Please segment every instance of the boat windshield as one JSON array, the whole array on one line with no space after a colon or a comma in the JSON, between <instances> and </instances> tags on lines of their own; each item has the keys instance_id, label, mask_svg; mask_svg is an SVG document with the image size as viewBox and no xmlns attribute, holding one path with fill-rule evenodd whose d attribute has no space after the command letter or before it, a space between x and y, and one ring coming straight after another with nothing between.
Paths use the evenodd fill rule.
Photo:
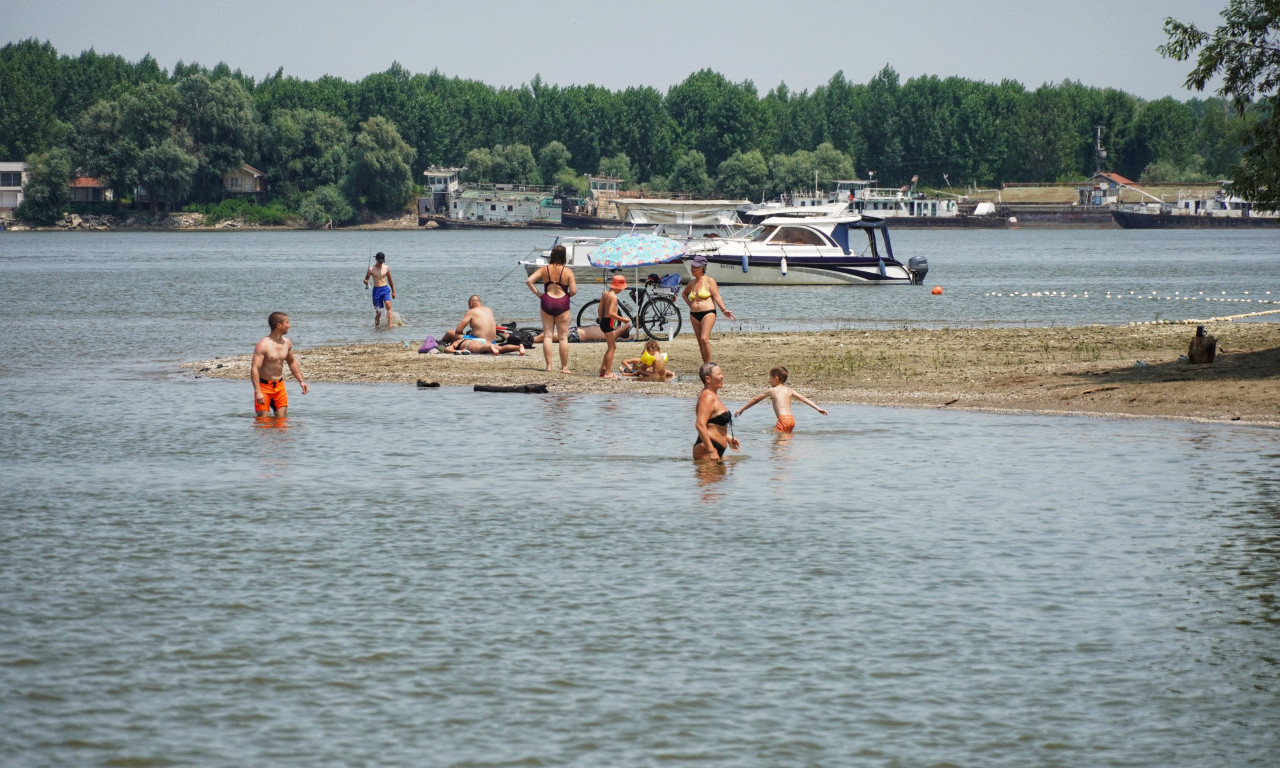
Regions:
<instances>
[{"instance_id":1,"label":"boat windshield","mask_svg":"<svg viewBox=\"0 0 1280 768\"><path fill-rule=\"evenodd\" d=\"M775 237L770 241L770 245L799 245L824 246L828 244L818 233L810 229L796 226L785 226L780 228Z\"/></svg>"},{"instance_id":2,"label":"boat windshield","mask_svg":"<svg viewBox=\"0 0 1280 768\"><path fill-rule=\"evenodd\" d=\"M751 235L751 240L754 242L765 242L776 231L777 227L773 226L767 226L765 227L761 227Z\"/></svg>"}]
</instances>

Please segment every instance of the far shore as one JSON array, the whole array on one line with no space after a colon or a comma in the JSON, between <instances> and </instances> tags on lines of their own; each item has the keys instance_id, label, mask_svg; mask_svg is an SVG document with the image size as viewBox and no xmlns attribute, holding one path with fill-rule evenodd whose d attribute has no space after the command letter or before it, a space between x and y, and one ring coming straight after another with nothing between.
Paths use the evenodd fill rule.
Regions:
<instances>
[{"instance_id":1,"label":"far shore","mask_svg":"<svg viewBox=\"0 0 1280 768\"><path fill-rule=\"evenodd\" d=\"M725 401L739 404L765 389L770 367L787 366L792 386L820 404L841 402L884 406L1157 418L1280 427L1280 322L1223 322L1206 324L1206 332L1217 337L1219 354L1212 364L1194 365L1184 361L1195 325L1166 325L927 329L812 332L728 333L712 335L713 358L726 372ZM550 393L637 394L694 398L701 387L695 375L701 361L694 338L687 333L663 345L679 378L667 384L597 378L603 343L571 344L571 374L546 372L540 344L525 355L423 355L399 342L306 348L297 352L305 378L314 388L328 382L416 385L419 381L447 386L546 384ZM249 354L184 364L196 377L249 378ZM614 363L640 354L640 344L622 343Z\"/></svg>"}]
</instances>

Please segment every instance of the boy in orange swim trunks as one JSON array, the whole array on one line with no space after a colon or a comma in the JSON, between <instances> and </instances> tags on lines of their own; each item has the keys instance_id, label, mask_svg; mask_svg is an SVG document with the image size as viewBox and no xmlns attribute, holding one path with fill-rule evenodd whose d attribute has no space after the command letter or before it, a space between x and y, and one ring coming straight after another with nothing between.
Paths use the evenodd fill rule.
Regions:
<instances>
[{"instance_id":1,"label":"boy in orange swim trunks","mask_svg":"<svg viewBox=\"0 0 1280 768\"><path fill-rule=\"evenodd\" d=\"M823 415L828 415L827 411L818 407L815 403L786 385L789 373L785 367L780 366L771 369L769 376L770 388L750 401L735 413L735 417L740 417L744 411L766 398L771 398L777 420L775 431L791 434L795 426L795 420L791 412L790 400L793 398L813 408Z\"/></svg>"},{"instance_id":2,"label":"boy in orange swim trunks","mask_svg":"<svg viewBox=\"0 0 1280 768\"><path fill-rule=\"evenodd\" d=\"M302 378L300 368L293 354L292 343L285 335L290 327L288 316L281 312L273 312L267 319L271 333L258 342L253 353L250 377L254 388L255 416L264 417L269 409L279 418L287 417L288 400L283 380L283 370L286 363L293 376L298 382L304 395L308 393L308 386Z\"/></svg>"}]
</instances>

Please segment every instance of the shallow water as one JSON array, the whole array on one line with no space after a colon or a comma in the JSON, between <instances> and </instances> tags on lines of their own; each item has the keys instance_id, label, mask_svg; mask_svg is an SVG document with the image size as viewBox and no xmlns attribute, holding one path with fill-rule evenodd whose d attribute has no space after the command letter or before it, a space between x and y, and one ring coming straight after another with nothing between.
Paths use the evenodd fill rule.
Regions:
<instances>
[{"instance_id":1,"label":"shallow water","mask_svg":"<svg viewBox=\"0 0 1280 768\"><path fill-rule=\"evenodd\" d=\"M979 765L1268 766L1280 750L1275 590L1280 576L1280 432L1194 424L831 406L827 419L803 407L794 437L773 436L771 415L755 407L735 428L745 450L720 466L690 463L692 401L662 398L488 395L453 389L318 384L304 397L293 387L287 423L254 423L247 383L188 379L170 363L250 350L269 307L290 310L300 343L407 339L456 321L469 287L520 257L508 232L434 240L439 233L392 233L386 246L410 327L374 333L352 244L367 234L0 236L0 304L5 330L0 419L0 764L20 766L89 765ZM1067 324L1098 312L1149 312L1157 300L988 300L984 293L1024 289L1227 290L1234 299L1280 289L1273 240L1248 238L1213 258L1261 261L1249 276L1206 275L1187 241L1115 232L966 232L970 262L928 254L948 305L918 289L841 291L840 323L933 325L942 306L948 323L1019 323L1050 312ZM726 300L782 326L801 294L742 291ZM503 318L536 306L515 275L484 290ZM1162 275L1116 267L1090 278L1091 253L1129 243L1133 265L1160 261ZM902 233L894 246L942 247L956 233ZM1096 238L1096 250L1069 248L1075 237ZM444 242L448 253L410 251Z\"/></svg>"}]
</instances>

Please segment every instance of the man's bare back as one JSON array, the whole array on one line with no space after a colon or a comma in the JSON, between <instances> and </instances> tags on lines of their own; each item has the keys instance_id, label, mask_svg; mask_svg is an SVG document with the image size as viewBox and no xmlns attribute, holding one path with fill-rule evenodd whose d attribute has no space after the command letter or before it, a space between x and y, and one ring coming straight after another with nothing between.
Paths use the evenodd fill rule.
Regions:
<instances>
[{"instance_id":1,"label":"man's bare back","mask_svg":"<svg viewBox=\"0 0 1280 768\"><path fill-rule=\"evenodd\" d=\"M491 309L482 305L469 308L460 325L465 324L469 329L469 335L488 341L494 341L497 335L495 318Z\"/></svg>"},{"instance_id":2,"label":"man's bare back","mask_svg":"<svg viewBox=\"0 0 1280 768\"><path fill-rule=\"evenodd\" d=\"M389 285L390 268L384 263L380 262L369 267L366 276L366 281L373 280L373 287L380 287Z\"/></svg>"}]
</instances>

